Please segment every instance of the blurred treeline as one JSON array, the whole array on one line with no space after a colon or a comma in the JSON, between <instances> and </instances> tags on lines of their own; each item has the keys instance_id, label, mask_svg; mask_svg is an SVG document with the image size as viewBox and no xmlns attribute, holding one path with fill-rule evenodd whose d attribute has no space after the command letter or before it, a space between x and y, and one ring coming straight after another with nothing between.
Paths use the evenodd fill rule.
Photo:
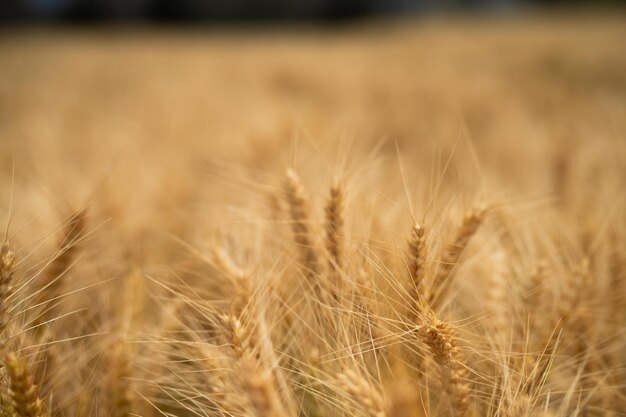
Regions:
<instances>
[{"instance_id":1,"label":"blurred treeline","mask_svg":"<svg viewBox=\"0 0 626 417\"><path fill-rule=\"evenodd\" d=\"M512 11L530 7L559 4L564 5L571 5L572 1L554 0L299 0L295 1L291 0L0 0L0 20L7 22L18 22L57 21L72 22L110 20L194 21L201 20L271 20L296 19L330 20L371 15L422 13L441 11L465 11L469 10ZM620 2L607 0L599 3L616 4Z\"/></svg>"}]
</instances>

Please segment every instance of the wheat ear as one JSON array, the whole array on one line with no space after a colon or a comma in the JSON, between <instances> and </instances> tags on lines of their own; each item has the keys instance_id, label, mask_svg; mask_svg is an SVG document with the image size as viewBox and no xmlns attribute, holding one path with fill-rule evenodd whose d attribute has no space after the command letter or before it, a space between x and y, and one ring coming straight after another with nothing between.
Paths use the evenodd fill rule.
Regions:
<instances>
[{"instance_id":1,"label":"wheat ear","mask_svg":"<svg viewBox=\"0 0 626 417\"><path fill-rule=\"evenodd\" d=\"M419 328L419 334L422 342L428 346L434 361L438 364L443 379L444 387L451 395L453 399L456 415L462 417L468 416L468 410L471 391L468 382L467 370L464 364L463 353L459 350L457 340L451 327L448 323L437 319L432 312L427 313L426 323Z\"/></svg>"},{"instance_id":2,"label":"wheat ear","mask_svg":"<svg viewBox=\"0 0 626 417\"><path fill-rule=\"evenodd\" d=\"M286 413L277 388L275 378L270 370L262 372L258 349L258 342L255 331L249 327L245 320L241 320L231 315L221 317L224 327L225 335L232 349L234 360L238 366L243 388L246 392L248 399L256 416L261 417L286 417Z\"/></svg>"},{"instance_id":3,"label":"wheat ear","mask_svg":"<svg viewBox=\"0 0 626 417\"><path fill-rule=\"evenodd\" d=\"M343 216L343 201L344 197L340 185L333 185L330 189L330 195L325 207L326 221L326 248L330 257L329 264L331 270L341 269L343 262L342 256L343 252L341 242L341 238L343 234L344 221Z\"/></svg>"},{"instance_id":4,"label":"wheat ear","mask_svg":"<svg viewBox=\"0 0 626 417\"><path fill-rule=\"evenodd\" d=\"M386 417L385 406L382 396L378 390L370 384L368 380L358 373L352 370L347 370L337 375L336 380L339 387L344 390L353 401L358 404L368 417Z\"/></svg>"},{"instance_id":5,"label":"wheat ear","mask_svg":"<svg viewBox=\"0 0 626 417\"><path fill-rule=\"evenodd\" d=\"M72 265L76 255L77 243L84 236L86 219L86 213L85 209L81 209L72 215L65 228L61 239L58 246L58 253L48 266L46 273L46 281L39 297L39 301L47 303L52 302L62 295L63 283L64 283L63 276ZM45 322L46 320L54 317L54 313L52 308L48 308L43 314L38 322Z\"/></svg>"},{"instance_id":6,"label":"wheat ear","mask_svg":"<svg viewBox=\"0 0 626 417\"><path fill-rule=\"evenodd\" d=\"M309 212L309 203L305 195L304 189L298 177L294 171L289 169L286 175L286 179L284 185L284 191L289 206L291 221L291 225L295 242L300 253L301 261L310 275L314 275L318 273L320 268L311 228L311 222Z\"/></svg>"},{"instance_id":7,"label":"wheat ear","mask_svg":"<svg viewBox=\"0 0 626 417\"><path fill-rule=\"evenodd\" d=\"M4 336L2 335L8 324L9 320L7 316L8 314L8 299L11 293L11 288L15 259L14 252L7 242L4 242L0 249L0 346L3 346L5 342Z\"/></svg>"},{"instance_id":8,"label":"wheat ear","mask_svg":"<svg viewBox=\"0 0 626 417\"><path fill-rule=\"evenodd\" d=\"M326 227L326 237L325 241L327 252L329 257L328 262L330 274L329 290L334 298L338 300L344 286L341 274L341 270L343 266L343 239L344 233L343 202L344 198L342 190L339 185L333 185L330 189L330 195L325 207Z\"/></svg>"},{"instance_id":9,"label":"wheat ear","mask_svg":"<svg viewBox=\"0 0 626 417\"><path fill-rule=\"evenodd\" d=\"M33 384L32 378L28 369L21 359L19 359L15 353L11 352L5 357L5 363L10 382L10 394L13 404L14 413L18 417L42 417L47 416L44 410L43 402L39 396L39 391L37 386Z\"/></svg>"},{"instance_id":10,"label":"wheat ear","mask_svg":"<svg viewBox=\"0 0 626 417\"><path fill-rule=\"evenodd\" d=\"M426 299L426 288L424 280L426 268L426 237L425 228L419 224L415 224L412 229L411 236L408 246L408 263L410 282L409 292L413 308L416 308L418 312L422 309L421 306Z\"/></svg>"},{"instance_id":11,"label":"wheat ear","mask_svg":"<svg viewBox=\"0 0 626 417\"><path fill-rule=\"evenodd\" d=\"M267 371L261 372L258 368L255 360L250 357L246 357L240 361L240 370L243 374L242 382L244 390L247 392L250 403L256 416L261 417L286 417L280 398L276 389L274 377L271 371Z\"/></svg>"},{"instance_id":12,"label":"wheat ear","mask_svg":"<svg viewBox=\"0 0 626 417\"><path fill-rule=\"evenodd\" d=\"M430 294L429 300L432 307L436 309L444 299L450 287L451 281L454 275L455 268L459 261L465 249L483 222L485 217L485 209L476 209L466 213L453 241L445 246L441 258L441 262L435 277L433 284L433 290Z\"/></svg>"},{"instance_id":13,"label":"wheat ear","mask_svg":"<svg viewBox=\"0 0 626 417\"><path fill-rule=\"evenodd\" d=\"M241 375L240 381L255 415L259 417L287 417L286 408L281 399L281 394L278 389L279 382L271 369L264 369L262 360L264 355L271 347L264 343L268 339L263 339L261 330L264 329L264 317L257 309L253 299L254 293L250 287L249 277L242 274L235 281L235 293L231 301L230 313L220 316L223 332L230 345L234 360L238 367L238 371ZM240 271L236 264L232 263L235 270Z\"/></svg>"}]
</instances>

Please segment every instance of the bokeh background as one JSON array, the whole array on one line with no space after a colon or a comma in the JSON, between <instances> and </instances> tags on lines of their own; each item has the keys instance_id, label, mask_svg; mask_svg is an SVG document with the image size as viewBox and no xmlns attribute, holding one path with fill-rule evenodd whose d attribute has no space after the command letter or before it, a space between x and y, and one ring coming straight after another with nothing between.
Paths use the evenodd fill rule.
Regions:
<instances>
[{"instance_id":1,"label":"bokeh background","mask_svg":"<svg viewBox=\"0 0 626 417\"><path fill-rule=\"evenodd\" d=\"M183 0L179 1L165 0L5 0L0 5L0 18L6 22L53 21L77 22L120 19L126 20L187 21L220 20L280 20L287 19L332 20L377 15L420 14L438 12L456 12L479 11L512 12L540 7L584 5L584 2L575 2L559 0L368 0L302 0L298 1L280 0ZM619 1L604 0L592 2L594 6L619 4Z\"/></svg>"}]
</instances>

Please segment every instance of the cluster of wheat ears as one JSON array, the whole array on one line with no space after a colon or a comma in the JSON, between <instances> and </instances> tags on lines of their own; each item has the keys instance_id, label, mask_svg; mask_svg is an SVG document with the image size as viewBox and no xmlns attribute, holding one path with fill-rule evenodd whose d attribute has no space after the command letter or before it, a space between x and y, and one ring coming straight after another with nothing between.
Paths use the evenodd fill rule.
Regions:
<instances>
[{"instance_id":1,"label":"cluster of wheat ears","mask_svg":"<svg viewBox=\"0 0 626 417\"><path fill-rule=\"evenodd\" d=\"M321 416L357 413L373 417L445 415L464 416L508 416L607 415L623 406L623 334L616 332L624 311L624 251L615 237L607 241L605 250L594 256L584 254L564 265L557 255L539 252L533 269L514 270L515 257L524 255L509 231L501 228L503 214L488 206L471 208L458 222L450 236L437 239L428 223L416 223L406 230L407 246L379 259L368 245L355 248L345 230L345 191L340 182L331 186L324 207L324 221L319 224L312 219L312 205L296 172L289 170L284 179L282 200L271 199L272 216L284 217L293 241L293 258L275 259L269 271L244 270L224 248L214 243L197 255L207 266L205 279L219 290L167 287L172 296L157 327L142 335L134 322L141 303L134 298L143 278L135 269L127 277L131 298L112 342L74 346L66 330L56 330L54 322L63 320L63 288L88 233L88 211L83 208L68 218L59 234L57 252L34 274L19 267L23 250L16 253L9 240L2 243L0 287L2 346L2 415L25 417L95 413L86 407L101 407L106 415L205 415L285 417L299 415ZM468 249L489 220L498 245L479 256L491 259L489 284L477 284L487 293L470 301L483 304L474 316L456 302L457 271L462 267ZM77 381L52 382L67 364L59 361L63 354L66 361L80 360L81 372L99 375L86 378L78 392L68 388ZM37 290L23 290L36 284Z\"/></svg>"},{"instance_id":2,"label":"cluster of wheat ears","mask_svg":"<svg viewBox=\"0 0 626 417\"><path fill-rule=\"evenodd\" d=\"M600 24L592 19L559 24L528 23L476 26L470 24L403 26L317 34L270 33L253 37L194 33L169 38L159 32L130 34L126 43L100 34L6 35L0 39L0 103L12 103L0 108L1 211L6 227L0 250L0 416L358 417L617 417L626 411L626 257L624 72L623 19Z\"/></svg>"}]
</instances>

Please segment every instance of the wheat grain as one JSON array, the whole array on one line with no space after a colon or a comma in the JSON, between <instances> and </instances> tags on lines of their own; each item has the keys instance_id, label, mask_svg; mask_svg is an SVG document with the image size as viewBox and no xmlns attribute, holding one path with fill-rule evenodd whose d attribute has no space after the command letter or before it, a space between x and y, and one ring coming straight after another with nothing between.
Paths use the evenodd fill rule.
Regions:
<instances>
[{"instance_id":1,"label":"wheat grain","mask_svg":"<svg viewBox=\"0 0 626 417\"><path fill-rule=\"evenodd\" d=\"M28 369L22 360L18 358L14 352L11 352L5 356L5 364L10 381L10 394L12 399L14 412L19 417L44 417L47 415L44 410L44 405L39 396L38 387L34 385Z\"/></svg>"}]
</instances>

